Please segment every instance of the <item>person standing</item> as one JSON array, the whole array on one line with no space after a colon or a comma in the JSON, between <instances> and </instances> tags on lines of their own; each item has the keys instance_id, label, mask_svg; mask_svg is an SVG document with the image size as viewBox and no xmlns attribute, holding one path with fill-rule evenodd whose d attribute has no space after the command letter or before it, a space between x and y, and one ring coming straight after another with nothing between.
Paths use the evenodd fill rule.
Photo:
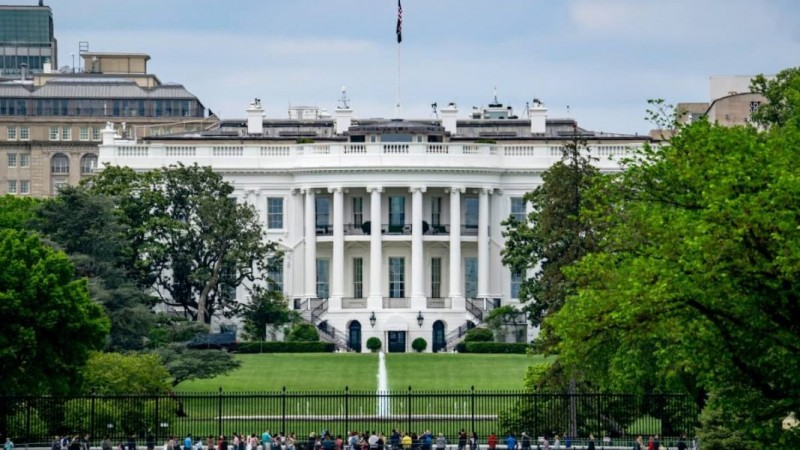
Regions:
<instances>
[{"instance_id":1,"label":"person standing","mask_svg":"<svg viewBox=\"0 0 800 450\"><path fill-rule=\"evenodd\" d=\"M592 433L590 433L589 436L587 448L587 450L595 450L595 439Z\"/></svg>"},{"instance_id":2,"label":"person standing","mask_svg":"<svg viewBox=\"0 0 800 450\"><path fill-rule=\"evenodd\" d=\"M183 444L183 449L186 450L191 450L192 448L192 437L190 432L185 438Z\"/></svg>"},{"instance_id":3,"label":"person standing","mask_svg":"<svg viewBox=\"0 0 800 450\"><path fill-rule=\"evenodd\" d=\"M445 450L447 445L447 440L444 436L443 433L439 432L435 442L435 446L436 450Z\"/></svg>"},{"instance_id":4,"label":"person standing","mask_svg":"<svg viewBox=\"0 0 800 450\"><path fill-rule=\"evenodd\" d=\"M656 434L655 433L653 444L654 442L654 447L653 445L654 450L658 450L660 449L660 445L659 436Z\"/></svg>"},{"instance_id":5,"label":"person standing","mask_svg":"<svg viewBox=\"0 0 800 450\"><path fill-rule=\"evenodd\" d=\"M487 441L488 449L491 450L496 450L497 443L497 439L496 435L492 432L488 435Z\"/></svg>"},{"instance_id":6,"label":"person standing","mask_svg":"<svg viewBox=\"0 0 800 450\"><path fill-rule=\"evenodd\" d=\"M10 437L6 437L6 439L4 445L4 450L14 450L14 444Z\"/></svg>"},{"instance_id":7,"label":"person standing","mask_svg":"<svg viewBox=\"0 0 800 450\"><path fill-rule=\"evenodd\" d=\"M677 450L687 450L687 445L685 441L686 437L685 438L685 434L681 434L677 443Z\"/></svg>"},{"instance_id":8,"label":"person standing","mask_svg":"<svg viewBox=\"0 0 800 450\"><path fill-rule=\"evenodd\" d=\"M635 441L634 440L633 450L644 450L644 446L643 439L641 435L638 435Z\"/></svg>"},{"instance_id":9,"label":"person standing","mask_svg":"<svg viewBox=\"0 0 800 450\"><path fill-rule=\"evenodd\" d=\"M101 442L101 450L111 450L112 448L111 440L109 435L105 435L103 440Z\"/></svg>"},{"instance_id":10,"label":"person standing","mask_svg":"<svg viewBox=\"0 0 800 450\"><path fill-rule=\"evenodd\" d=\"M465 450L467 443L467 435L465 431L466 430L462 428L459 433L458 438L458 450Z\"/></svg>"},{"instance_id":11,"label":"person standing","mask_svg":"<svg viewBox=\"0 0 800 450\"><path fill-rule=\"evenodd\" d=\"M477 450L478 448L478 438L477 433L473 430L469 439L469 444L470 450Z\"/></svg>"},{"instance_id":12,"label":"person standing","mask_svg":"<svg viewBox=\"0 0 800 450\"><path fill-rule=\"evenodd\" d=\"M521 434L520 441L520 446L521 450L530 450L531 448L531 442L530 438L526 432L522 432Z\"/></svg>"},{"instance_id":13,"label":"person standing","mask_svg":"<svg viewBox=\"0 0 800 450\"><path fill-rule=\"evenodd\" d=\"M517 446L517 440L514 434L515 433L509 433L505 440L506 441L506 445L508 450L515 450Z\"/></svg>"}]
</instances>

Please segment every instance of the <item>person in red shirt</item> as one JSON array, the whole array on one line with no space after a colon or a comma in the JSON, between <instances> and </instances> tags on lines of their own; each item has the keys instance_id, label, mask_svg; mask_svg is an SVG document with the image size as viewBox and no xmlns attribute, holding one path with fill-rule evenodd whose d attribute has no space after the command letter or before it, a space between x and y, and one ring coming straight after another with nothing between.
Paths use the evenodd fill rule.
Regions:
<instances>
[{"instance_id":1,"label":"person in red shirt","mask_svg":"<svg viewBox=\"0 0 800 450\"><path fill-rule=\"evenodd\" d=\"M497 437L493 434L495 433L490 433L490 434L487 439L487 442L489 450L496 450L497 441Z\"/></svg>"}]
</instances>

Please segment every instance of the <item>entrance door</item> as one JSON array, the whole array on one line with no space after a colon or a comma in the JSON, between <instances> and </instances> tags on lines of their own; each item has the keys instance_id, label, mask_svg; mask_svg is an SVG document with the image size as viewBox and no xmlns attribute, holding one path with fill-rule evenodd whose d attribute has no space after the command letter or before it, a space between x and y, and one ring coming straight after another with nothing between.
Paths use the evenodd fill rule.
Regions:
<instances>
[{"instance_id":1,"label":"entrance door","mask_svg":"<svg viewBox=\"0 0 800 450\"><path fill-rule=\"evenodd\" d=\"M388 331L388 352L406 352L406 331Z\"/></svg>"},{"instance_id":2,"label":"entrance door","mask_svg":"<svg viewBox=\"0 0 800 450\"><path fill-rule=\"evenodd\" d=\"M437 352L446 348L445 335L445 327L442 321L437 320L433 325L432 348L432 352Z\"/></svg>"},{"instance_id":3,"label":"entrance door","mask_svg":"<svg viewBox=\"0 0 800 450\"><path fill-rule=\"evenodd\" d=\"M361 352L361 324L357 321L353 321L349 326L349 330L348 343L349 347L357 352Z\"/></svg>"}]
</instances>

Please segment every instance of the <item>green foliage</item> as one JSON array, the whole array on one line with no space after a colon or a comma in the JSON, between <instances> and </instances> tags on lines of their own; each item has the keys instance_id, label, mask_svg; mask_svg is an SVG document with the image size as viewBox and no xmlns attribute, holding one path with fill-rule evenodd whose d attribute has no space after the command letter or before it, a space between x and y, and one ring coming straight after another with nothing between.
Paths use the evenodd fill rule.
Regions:
<instances>
[{"instance_id":1,"label":"green foliage","mask_svg":"<svg viewBox=\"0 0 800 450\"><path fill-rule=\"evenodd\" d=\"M419 352L423 352L427 347L427 341L423 338L420 337L413 340L411 345L412 349L419 353Z\"/></svg>"},{"instance_id":2,"label":"green foliage","mask_svg":"<svg viewBox=\"0 0 800 450\"><path fill-rule=\"evenodd\" d=\"M125 267L141 287L154 287L165 294L161 300L168 305L182 308L187 317L207 324L215 313L229 316L235 313L237 305L234 296L235 288L247 281L254 282L257 273L266 273L264 263L276 259L277 252L275 244L263 241L263 230L256 211L249 204L232 202L233 187L209 167L179 165L139 174L127 168L107 167L89 181L90 192L113 197L122 224L127 226L127 239L131 246L131 255Z\"/></svg>"},{"instance_id":3,"label":"green foliage","mask_svg":"<svg viewBox=\"0 0 800 450\"><path fill-rule=\"evenodd\" d=\"M293 341L281 342L256 341L240 343L237 347L237 352L242 354L261 353L330 353L335 351L335 344L326 342Z\"/></svg>"},{"instance_id":4,"label":"green foliage","mask_svg":"<svg viewBox=\"0 0 800 450\"><path fill-rule=\"evenodd\" d=\"M12 229L20 231L25 230L30 228L35 216L35 211L38 205L47 201L26 196L8 195L0 196L0 230L5 229Z\"/></svg>"},{"instance_id":5,"label":"green foliage","mask_svg":"<svg viewBox=\"0 0 800 450\"><path fill-rule=\"evenodd\" d=\"M509 343L487 342L464 342L462 346L458 347L457 351L461 353L508 354L526 354L530 349L530 345L525 343Z\"/></svg>"},{"instance_id":6,"label":"green foliage","mask_svg":"<svg viewBox=\"0 0 800 450\"><path fill-rule=\"evenodd\" d=\"M246 335L251 339L263 339L265 335L265 330L267 325L282 325L296 321L298 317L297 313L289 309L285 299L281 292L264 288L260 286L256 286L251 291L251 303L243 304L241 314L244 320L244 330Z\"/></svg>"},{"instance_id":7,"label":"green foliage","mask_svg":"<svg viewBox=\"0 0 800 450\"><path fill-rule=\"evenodd\" d=\"M286 339L288 341L301 341L314 342L319 341L319 334L314 325L307 323L296 323L292 328Z\"/></svg>"},{"instance_id":8,"label":"green foliage","mask_svg":"<svg viewBox=\"0 0 800 450\"><path fill-rule=\"evenodd\" d=\"M494 335L492 331L486 328L480 327L476 327L468 330L464 338L463 342L493 342L494 338Z\"/></svg>"},{"instance_id":9,"label":"green foliage","mask_svg":"<svg viewBox=\"0 0 800 450\"><path fill-rule=\"evenodd\" d=\"M774 79L769 80L762 75L755 76L751 84L751 91L763 95L766 99L766 103L762 104L752 115L753 121L763 126L776 126L781 127L790 123L795 128L800 125L800 68L792 68L781 71Z\"/></svg>"},{"instance_id":10,"label":"green foliage","mask_svg":"<svg viewBox=\"0 0 800 450\"><path fill-rule=\"evenodd\" d=\"M373 352L377 352L381 348L382 344L380 339L376 337L369 337L366 342L366 346L369 350Z\"/></svg>"},{"instance_id":11,"label":"green foliage","mask_svg":"<svg viewBox=\"0 0 800 450\"><path fill-rule=\"evenodd\" d=\"M183 317L165 314L158 314L156 317L156 322L150 330L148 338L150 345L149 349L154 349L166 346L175 343L181 343L189 341L198 335L208 333L210 328L206 325L191 321Z\"/></svg>"},{"instance_id":12,"label":"green foliage","mask_svg":"<svg viewBox=\"0 0 800 450\"><path fill-rule=\"evenodd\" d=\"M161 359L172 380L170 385L175 386L184 381L198 379L208 379L227 374L239 368L241 364L232 354L221 350L208 349L204 350L188 349L184 344L174 343L155 350L155 352Z\"/></svg>"},{"instance_id":13,"label":"green foliage","mask_svg":"<svg viewBox=\"0 0 800 450\"><path fill-rule=\"evenodd\" d=\"M314 139L310 138L299 138L297 139L296 140L296 144L311 144L315 142Z\"/></svg>"},{"instance_id":14,"label":"green foliage","mask_svg":"<svg viewBox=\"0 0 800 450\"><path fill-rule=\"evenodd\" d=\"M62 423L70 424L77 430L91 430L92 409L94 412L94 423L98 430L106 424L113 424L116 432L120 432L125 435L131 435L144 436L156 429L160 432L170 433L178 413L183 408L179 400L173 399L166 400L162 398L157 401L149 397L132 396L125 399L125 408L119 408L120 403L118 398L105 399L99 398L94 400L85 398L69 400L64 404L64 418ZM160 428L161 423L169 424L167 428Z\"/></svg>"},{"instance_id":15,"label":"green foliage","mask_svg":"<svg viewBox=\"0 0 800 450\"><path fill-rule=\"evenodd\" d=\"M161 359L155 354L137 354L103 353L93 352L83 369L83 392L101 395L148 394L163 394L169 390L169 385L167 381L169 374L162 364Z\"/></svg>"},{"instance_id":16,"label":"green foliage","mask_svg":"<svg viewBox=\"0 0 800 450\"><path fill-rule=\"evenodd\" d=\"M102 348L109 328L108 320L100 307L90 300L86 280L75 280L73 267L65 254L43 244L33 233L2 229L0 236L0 314L4 319L4 325L0 329L0 388L4 394L56 394L67 393L78 386L78 369L84 365L91 350Z\"/></svg>"},{"instance_id":17,"label":"green foliage","mask_svg":"<svg viewBox=\"0 0 800 450\"><path fill-rule=\"evenodd\" d=\"M475 140L475 143L480 144L496 144L496 140L492 139L484 138L480 138Z\"/></svg>"}]
</instances>

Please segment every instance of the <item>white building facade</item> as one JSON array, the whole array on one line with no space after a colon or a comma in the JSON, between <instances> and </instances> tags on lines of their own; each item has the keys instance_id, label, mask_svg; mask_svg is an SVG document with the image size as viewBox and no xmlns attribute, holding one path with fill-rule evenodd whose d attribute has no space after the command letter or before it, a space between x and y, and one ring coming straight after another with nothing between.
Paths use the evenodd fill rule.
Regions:
<instances>
[{"instance_id":1,"label":"white building facade","mask_svg":"<svg viewBox=\"0 0 800 450\"><path fill-rule=\"evenodd\" d=\"M343 349L364 351L367 338L378 337L387 351L410 351L413 339L425 338L428 351L450 350L468 328L480 324L490 310L501 305L518 305L520 274L513 273L501 263L504 221L512 215L522 219L527 211L521 197L541 182L541 173L562 157L561 147L579 129L570 121L547 123L540 110L527 119L457 121L455 105L442 109L442 121L358 121L351 118L352 110L340 108L332 120L264 121L259 101L248 108L248 123L222 123L219 132L155 138L143 143L115 140L112 131L105 131L99 163L131 167L142 171L179 163L210 166L234 186L237 201L251 203L259 213L269 240L279 242L284 252L282 270L268 275L279 284L291 306ZM618 170L616 159L647 141L645 137L590 135L584 136L602 170ZM476 137L474 131L488 129L496 138Z\"/></svg>"}]
</instances>

